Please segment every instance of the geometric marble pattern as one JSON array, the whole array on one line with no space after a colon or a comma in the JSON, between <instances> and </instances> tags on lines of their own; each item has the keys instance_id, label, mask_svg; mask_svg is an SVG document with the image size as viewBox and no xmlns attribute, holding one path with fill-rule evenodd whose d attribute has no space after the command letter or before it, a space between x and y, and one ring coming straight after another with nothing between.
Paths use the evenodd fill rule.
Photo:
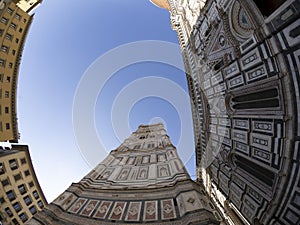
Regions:
<instances>
[{"instance_id":1,"label":"geometric marble pattern","mask_svg":"<svg viewBox=\"0 0 300 225\"><path fill-rule=\"evenodd\" d=\"M200 186L191 180L178 156L176 149L170 141L162 124L157 124L153 125L142 125L116 149L111 152L93 171L86 176L78 183L74 183L52 203L34 217L28 224L54 224L58 223L77 224L118 224L127 223L140 224L144 223L155 224L182 224L183 221L187 222L200 222L204 224L219 224L212 213L209 208L200 203L204 198L199 192ZM180 204L179 200L184 202Z\"/></svg>"},{"instance_id":2,"label":"geometric marble pattern","mask_svg":"<svg viewBox=\"0 0 300 225\"><path fill-rule=\"evenodd\" d=\"M300 160L299 147L300 135L300 0L261 1L257 0L229 0L207 1L199 11L199 1L191 0L181 1L169 0L172 28L177 31L185 66L192 105L193 122L195 135L197 174L198 180L202 182L211 198L219 203L218 208L231 224L266 224L271 225L300 224L300 211L299 204L298 191ZM183 206L184 200L178 195L180 213L186 210Z\"/></svg>"}]
</instances>

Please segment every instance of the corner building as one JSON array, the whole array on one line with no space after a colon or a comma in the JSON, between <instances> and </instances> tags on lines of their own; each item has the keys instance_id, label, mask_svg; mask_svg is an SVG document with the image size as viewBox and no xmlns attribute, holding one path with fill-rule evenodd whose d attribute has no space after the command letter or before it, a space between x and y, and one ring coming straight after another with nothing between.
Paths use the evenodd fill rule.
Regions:
<instances>
[{"instance_id":1,"label":"corner building","mask_svg":"<svg viewBox=\"0 0 300 225\"><path fill-rule=\"evenodd\" d=\"M200 186L191 180L183 164L179 158L176 149L172 144L164 129L162 124L157 124L153 125L141 125L138 129L115 150L111 151L104 161L100 163L86 176L78 183L73 183L69 188L50 204L37 214L27 224L31 225L50 224L144 224L165 224L173 225L180 224L211 225L220 223L216 218L221 219L217 211L213 211L206 196L200 190Z\"/></svg>"},{"instance_id":2,"label":"corner building","mask_svg":"<svg viewBox=\"0 0 300 225\"><path fill-rule=\"evenodd\" d=\"M191 100L194 125L196 159L198 180L203 183L207 193L231 224L280 225L295 225L300 223L300 175L299 171L300 109L299 87L300 49L300 0L276 0L272 1L250 0L209 0L205 1L195 0L152 0L155 4L170 11L171 26L177 32L185 66Z\"/></svg>"},{"instance_id":3,"label":"corner building","mask_svg":"<svg viewBox=\"0 0 300 225\"><path fill-rule=\"evenodd\" d=\"M0 3L0 142L9 141L13 143L18 143L19 135L17 119L17 105L16 101L17 95L17 85L19 73L19 67L24 45L33 16L29 14L42 0L18 1L19 0L1 0Z\"/></svg>"},{"instance_id":4,"label":"corner building","mask_svg":"<svg viewBox=\"0 0 300 225\"><path fill-rule=\"evenodd\" d=\"M0 224L7 225L14 225L23 224L44 207L47 203L44 195L40 187L34 171L29 152L28 146L24 145L13 145L12 148L0 148L0 182L1 180L0 189Z\"/></svg>"}]
</instances>

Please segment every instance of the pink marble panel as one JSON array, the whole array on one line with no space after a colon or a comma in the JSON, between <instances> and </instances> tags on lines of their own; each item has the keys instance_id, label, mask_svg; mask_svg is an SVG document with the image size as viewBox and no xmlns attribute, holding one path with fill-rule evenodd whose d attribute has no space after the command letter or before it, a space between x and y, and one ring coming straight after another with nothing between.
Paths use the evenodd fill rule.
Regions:
<instances>
[{"instance_id":1,"label":"pink marble panel","mask_svg":"<svg viewBox=\"0 0 300 225\"><path fill-rule=\"evenodd\" d=\"M94 216L93 217L102 219L106 219L105 218L112 204L112 202L108 201L102 201Z\"/></svg>"},{"instance_id":2,"label":"pink marble panel","mask_svg":"<svg viewBox=\"0 0 300 225\"><path fill-rule=\"evenodd\" d=\"M72 213L77 214L82 207L87 201L87 199L79 198L72 206L68 211Z\"/></svg>"},{"instance_id":3,"label":"pink marble panel","mask_svg":"<svg viewBox=\"0 0 300 225\"><path fill-rule=\"evenodd\" d=\"M115 202L114 206L110 215L109 219L114 220L121 220L124 213L125 209L127 203L125 202Z\"/></svg>"},{"instance_id":4,"label":"pink marble panel","mask_svg":"<svg viewBox=\"0 0 300 225\"><path fill-rule=\"evenodd\" d=\"M80 214L84 216L90 216L94 210L95 210L97 205L100 202L95 200L90 200L86 205Z\"/></svg>"},{"instance_id":5,"label":"pink marble panel","mask_svg":"<svg viewBox=\"0 0 300 225\"><path fill-rule=\"evenodd\" d=\"M161 200L161 216L163 220L176 218L176 213L174 205L173 199L169 199L165 200Z\"/></svg>"},{"instance_id":6,"label":"pink marble panel","mask_svg":"<svg viewBox=\"0 0 300 225\"><path fill-rule=\"evenodd\" d=\"M127 213L125 220L130 221L139 221L140 216L141 206L142 203L140 202L130 202Z\"/></svg>"},{"instance_id":7,"label":"pink marble panel","mask_svg":"<svg viewBox=\"0 0 300 225\"><path fill-rule=\"evenodd\" d=\"M151 221L158 220L157 205L157 201L147 201L145 202L144 213L144 220L147 221Z\"/></svg>"}]
</instances>

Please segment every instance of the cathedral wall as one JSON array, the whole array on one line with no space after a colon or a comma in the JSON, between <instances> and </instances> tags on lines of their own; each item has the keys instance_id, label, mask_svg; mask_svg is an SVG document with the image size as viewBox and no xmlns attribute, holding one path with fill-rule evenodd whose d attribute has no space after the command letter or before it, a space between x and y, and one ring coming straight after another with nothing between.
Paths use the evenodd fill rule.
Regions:
<instances>
[{"instance_id":1,"label":"cathedral wall","mask_svg":"<svg viewBox=\"0 0 300 225\"><path fill-rule=\"evenodd\" d=\"M192 103L198 171L198 180L204 184L206 190L226 214L230 216L229 221L234 224L241 223L248 224L296 224L300 222L299 181L299 154L298 150L299 128L299 90L300 18L300 1L265 1L268 6L268 10L258 1L231 0L207 1L204 7L194 4L199 1L170 1L172 27L177 31L183 54ZM234 222L236 217L240 218L240 222Z\"/></svg>"}]
</instances>

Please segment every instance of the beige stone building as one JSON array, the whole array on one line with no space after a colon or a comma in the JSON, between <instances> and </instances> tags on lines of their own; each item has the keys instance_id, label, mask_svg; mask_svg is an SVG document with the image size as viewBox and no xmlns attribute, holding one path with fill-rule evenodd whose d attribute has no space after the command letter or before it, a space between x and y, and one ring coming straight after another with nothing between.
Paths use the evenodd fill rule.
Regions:
<instances>
[{"instance_id":1,"label":"beige stone building","mask_svg":"<svg viewBox=\"0 0 300 225\"><path fill-rule=\"evenodd\" d=\"M40 0L20 1L0 0L0 142L8 141L12 143L17 143L19 138L18 126L17 122L16 97L20 61L25 41L32 19L31 12L41 1ZM19 224L23 224L32 217L35 213L43 208L47 203L36 177L27 145L12 145L12 147L0 147L0 224L10 225Z\"/></svg>"},{"instance_id":2,"label":"beige stone building","mask_svg":"<svg viewBox=\"0 0 300 225\"><path fill-rule=\"evenodd\" d=\"M155 224L174 225L179 224L208 225L219 224L222 219L219 213L204 193L200 186L191 179L177 153L176 149L170 141L161 123L153 125L142 125L116 149L111 151L109 155L78 183L74 183L54 201L33 217L27 224L104 224Z\"/></svg>"},{"instance_id":3,"label":"beige stone building","mask_svg":"<svg viewBox=\"0 0 300 225\"><path fill-rule=\"evenodd\" d=\"M38 4L42 1L39 0L21 1L0 0L0 5L0 142L2 141L18 142L19 136L17 121L17 105L16 100L17 84L19 73L19 69L23 48L28 31L33 17L29 15L30 11Z\"/></svg>"},{"instance_id":4,"label":"beige stone building","mask_svg":"<svg viewBox=\"0 0 300 225\"><path fill-rule=\"evenodd\" d=\"M300 0L253 0L152 0L155 4L170 11L171 25L177 33L183 56L192 105L197 159L198 179L204 186L208 194L231 224L295 225L300 223L300 175L299 171L300 109L299 87L300 49Z\"/></svg>"},{"instance_id":5,"label":"beige stone building","mask_svg":"<svg viewBox=\"0 0 300 225\"><path fill-rule=\"evenodd\" d=\"M29 152L28 146L24 145L14 145L10 148L0 148L0 153L0 224L7 225L23 224L40 210L43 209L47 202L37 180L31 160Z\"/></svg>"}]
</instances>

